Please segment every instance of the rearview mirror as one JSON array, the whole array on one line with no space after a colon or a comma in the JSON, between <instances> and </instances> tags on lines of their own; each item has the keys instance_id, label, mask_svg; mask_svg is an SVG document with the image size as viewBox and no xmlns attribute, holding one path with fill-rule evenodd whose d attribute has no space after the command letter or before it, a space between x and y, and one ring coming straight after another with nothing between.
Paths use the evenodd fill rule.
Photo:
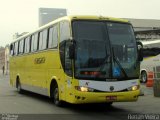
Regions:
<instances>
[{"instance_id":1,"label":"rearview mirror","mask_svg":"<svg viewBox=\"0 0 160 120\"><path fill-rule=\"evenodd\" d=\"M72 59L74 58L74 45L72 43L69 47L69 58Z\"/></svg>"},{"instance_id":2,"label":"rearview mirror","mask_svg":"<svg viewBox=\"0 0 160 120\"><path fill-rule=\"evenodd\" d=\"M139 41L137 42L138 54L138 59L139 61L143 61L143 44Z\"/></svg>"},{"instance_id":3,"label":"rearview mirror","mask_svg":"<svg viewBox=\"0 0 160 120\"><path fill-rule=\"evenodd\" d=\"M69 50L69 57L70 59L74 59L75 57L75 41L73 39L70 41Z\"/></svg>"},{"instance_id":4,"label":"rearview mirror","mask_svg":"<svg viewBox=\"0 0 160 120\"><path fill-rule=\"evenodd\" d=\"M143 61L143 48L140 48L138 51L138 59L139 61Z\"/></svg>"}]
</instances>

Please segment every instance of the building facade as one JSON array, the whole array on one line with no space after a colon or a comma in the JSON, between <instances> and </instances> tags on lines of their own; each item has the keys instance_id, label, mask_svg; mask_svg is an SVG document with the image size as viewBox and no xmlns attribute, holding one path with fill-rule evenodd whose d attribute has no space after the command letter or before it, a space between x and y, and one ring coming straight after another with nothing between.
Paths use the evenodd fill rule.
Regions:
<instances>
[{"instance_id":1,"label":"building facade","mask_svg":"<svg viewBox=\"0 0 160 120\"><path fill-rule=\"evenodd\" d=\"M0 47L0 68L1 70L0 71L4 71L3 70L3 66L5 69L5 48L4 47ZM1 73L2 73L3 72L1 72Z\"/></svg>"},{"instance_id":2,"label":"building facade","mask_svg":"<svg viewBox=\"0 0 160 120\"><path fill-rule=\"evenodd\" d=\"M4 47L1 47L0 50L0 72L1 70L0 74L2 74L3 73L3 69L4 67L4 74L7 74L5 75L9 74L9 45L6 45L5 49Z\"/></svg>"},{"instance_id":3,"label":"building facade","mask_svg":"<svg viewBox=\"0 0 160 120\"><path fill-rule=\"evenodd\" d=\"M137 40L155 40L160 39L160 20L148 19L133 19L129 18L126 20L128 20L132 23L135 33Z\"/></svg>"},{"instance_id":4,"label":"building facade","mask_svg":"<svg viewBox=\"0 0 160 120\"><path fill-rule=\"evenodd\" d=\"M5 73L6 75L9 74L9 45L6 45L5 50Z\"/></svg>"},{"instance_id":5,"label":"building facade","mask_svg":"<svg viewBox=\"0 0 160 120\"><path fill-rule=\"evenodd\" d=\"M67 10L66 9L58 8L39 8L39 27L48 23L56 19L67 15Z\"/></svg>"}]
</instances>

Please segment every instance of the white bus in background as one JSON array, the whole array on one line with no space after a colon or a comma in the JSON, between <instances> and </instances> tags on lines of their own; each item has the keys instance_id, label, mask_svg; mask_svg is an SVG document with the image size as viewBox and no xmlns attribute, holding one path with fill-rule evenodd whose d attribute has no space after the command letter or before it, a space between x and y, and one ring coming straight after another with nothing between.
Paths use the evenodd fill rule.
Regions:
<instances>
[{"instance_id":1,"label":"white bus in background","mask_svg":"<svg viewBox=\"0 0 160 120\"><path fill-rule=\"evenodd\" d=\"M147 76L148 72L153 71L153 67L158 66L160 66L160 39L156 40L153 40L141 41L143 45L144 60L141 63L140 68L140 72L141 82L146 83L147 81Z\"/></svg>"}]
</instances>

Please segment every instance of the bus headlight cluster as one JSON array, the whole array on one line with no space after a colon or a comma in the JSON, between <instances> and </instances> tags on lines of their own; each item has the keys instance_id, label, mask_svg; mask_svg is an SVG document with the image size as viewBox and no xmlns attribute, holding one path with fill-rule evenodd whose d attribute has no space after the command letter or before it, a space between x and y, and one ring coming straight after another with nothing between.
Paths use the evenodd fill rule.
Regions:
<instances>
[{"instance_id":1,"label":"bus headlight cluster","mask_svg":"<svg viewBox=\"0 0 160 120\"><path fill-rule=\"evenodd\" d=\"M87 87L81 86L75 86L75 89L82 92L93 92L94 90L95 89Z\"/></svg>"},{"instance_id":2,"label":"bus headlight cluster","mask_svg":"<svg viewBox=\"0 0 160 120\"><path fill-rule=\"evenodd\" d=\"M138 85L134 85L136 86L129 87L128 90L129 91L134 91L139 89L141 87Z\"/></svg>"}]
</instances>

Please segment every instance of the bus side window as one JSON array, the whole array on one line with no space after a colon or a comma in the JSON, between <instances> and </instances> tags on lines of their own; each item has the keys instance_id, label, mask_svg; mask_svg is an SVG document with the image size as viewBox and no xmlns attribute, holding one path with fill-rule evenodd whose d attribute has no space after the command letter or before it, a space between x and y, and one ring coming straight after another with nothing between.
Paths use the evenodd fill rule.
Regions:
<instances>
[{"instance_id":1,"label":"bus side window","mask_svg":"<svg viewBox=\"0 0 160 120\"><path fill-rule=\"evenodd\" d=\"M36 50L37 52L38 46L38 33L35 33L34 36L34 38L32 38L32 43L34 53Z\"/></svg>"},{"instance_id":2,"label":"bus side window","mask_svg":"<svg viewBox=\"0 0 160 120\"><path fill-rule=\"evenodd\" d=\"M39 33L39 50L43 50L46 49L47 45L47 39L48 33L48 29L45 29Z\"/></svg>"},{"instance_id":3,"label":"bus side window","mask_svg":"<svg viewBox=\"0 0 160 120\"><path fill-rule=\"evenodd\" d=\"M60 42L61 42L65 40L69 40L70 36L70 31L69 22L67 21L64 21L60 22Z\"/></svg>"},{"instance_id":4,"label":"bus side window","mask_svg":"<svg viewBox=\"0 0 160 120\"><path fill-rule=\"evenodd\" d=\"M31 52L30 51L30 37L26 37L28 38L25 38L25 48L24 52L27 53Z\"/></svg>"},{"instance_id":5,"label":"bus side window","mask_svg":"<svg viewBox=\"0 0 160 120\"><path fill-rule=\"evenodd\" d=\"M69 56L69 53L70 41L66 41L65 50L65 71L68 75L72 76L72 64L71 60Z\"/></svg>"},{"instance_id":6,"label":"bus side window","mask_svg":"<svg viewBox=\"0 0 160 120\"><path fill-rule=\"evenodd\" d=\"M64 53L65 49L65 45L66 41L65 43L64 41L60 43L59 46L59 50L60 54L59 52L60 56L61 64L64 70L65 68L65 54Z\"/></svg>"},{"instance_id":7,"label":"bus side window","mask_svg":"<svg viewBox=\"0 0 160 120\"><path fill-rule=\"evenodd\" d=\"M15 42L14 45L14 55L18 55L18 42Z\"/></svg>"},{"instance_id":8,"label":"bus side window","mask_svg":"<svg viewBox=\"0 0 160 120\"><path fill-rule=\"evenodd\" d=\"M42 48L43 50L47 48L47 44L48 36L48 29L44 29L43 32L43 36L42 40L43 38L42 42L43 40L43 44Z\"/></svg>"},{"instance_id":9,"label":"bus side window","mask_svg":"<svg viewBox=\"0 0 160 120\"><path fill-rule=\"evenodd\" d=\"M31 52L34 52L34 45L35 37L34 33L31 37Z\"/></svg>"},{"instance_id":10,"label":"bus side window","mask_svg":"<svg viewBox=\"0 0 160 120\"><path fill-rule=\"evenodd\" d=\"M13 56L14 54L14 45L12 43L10 46L10 55Z\"/></svg>"},{"instance_id":11,"label":"bus side window","mask_svg":"<svg viewBox=\"0 0 160 120\"><path fill-rule=\"evenodd\" d=\"M42 34L43 36L42 32L43 31L39 32L39 45L38 50L42 50L43 42L43 38Z\"/></svg>"},{"instance_id":12,"label":"bus side window","mask_svg":"<svg viewBox=\"0 0 160 120\"><path fill-rule=\"evenodd\" d=\"M70 75L70 72L68 72L70 68L69 66L66 66L68 64L69 65L70 62L65 58L67 57L66 54L67 56L66 52L67 48L66 47L67 39L68 41L70 37L70 33L69 22L67 21L64 21L60 22L60 41L59 45L60 51L60 57L62 66L65 72Z\"/></svg>"},{"instance_id":13,"label":"bus side window","mask_svg":"<svg viewBox=\"0 0 160 120\"><path fill-rule=\"evenodd\" d=\"M54 49L58 48L58 26L56 25L50 28L49 29L49 37L48 48L56 48Z\"/></svg>"},{"instance_id":14,"label":"bus side window","mask_svg":"<svg viewBox=\"0 0 160 120\"><path fill-rule=\"evenodd\" d=\"M69 50L70 42L68 41L62 41L60 44L60 58L62 66L65 72L66 73L71 76L72 74L72 68L71 59L69 57Z\"/></svg>"},{"instance_id":15,"label":"bus side window","mask_svg":"<svg viewBox=\"0 0 160 120\"><path fill-rule=\"evenodd\" d=\"M19 54L23 54L24 50L24 39L23 39L19 41Z\"/></svg>"}]
</instances>

